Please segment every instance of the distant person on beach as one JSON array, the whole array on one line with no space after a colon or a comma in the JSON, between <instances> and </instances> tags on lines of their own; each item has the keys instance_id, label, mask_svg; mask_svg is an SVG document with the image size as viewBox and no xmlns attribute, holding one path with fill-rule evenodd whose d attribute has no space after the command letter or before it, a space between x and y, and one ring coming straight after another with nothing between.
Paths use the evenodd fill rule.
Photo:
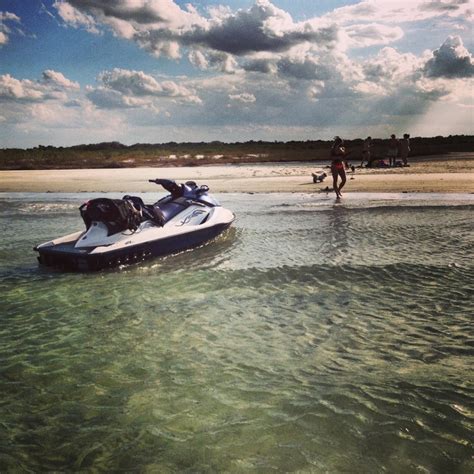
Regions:
<instances>
[{"instance_id":1,"label":"distant person on beach","mask_svg":"<svg viewBox=\"0 0 474 474\"><path fill-rule=\"evenodd\" d=\"M363 144L362 155L361 168L363 165L364 161L367 161L367 166L371 161L371 155L372 139L369 135L364 141Z\"/></svg>"},{"instance_id":2,"label":"distant person on beach","mask_svg":"<svg viewBox=\"0 0 474 474\"><path fill-rule=\"evenodd\" d=\"M399 145L399 140L397 139L395 134L392 134L390 140L389 140L387 156L389 160L389 166L395 166L396 164L396 159L398 155L399 149L400 143Z\"/></svg>"},{"instance_id":3,"label":"distant person on beach","mask_svg":"<svg viewBox=\"0 0 474 474\"><path fill-rule=\"evenodd\" d=\"M403 166L408 166L408 160L407 162L408 155L411 149L410 148L409 138L410 136L409 134L405 133L400 141L400 154L403 162Z\"/></svg>"},{"instance_id":4,"label":"distant person on beach","mask_svg":"<svg viewBox=\"0 0 474 474\"><path fill-rule=\"evenodd\" d=\"M345 158L348 154L345 149L343 139L337 136L336 136L333 143L330 154L332 160L331 167L331 171L333 178L333 188L338 198L342 196L341 190L345 184L346 180L345 165L348 166ZM338 177L342 180L338 186Z\"/></svg>"}]
</instances>

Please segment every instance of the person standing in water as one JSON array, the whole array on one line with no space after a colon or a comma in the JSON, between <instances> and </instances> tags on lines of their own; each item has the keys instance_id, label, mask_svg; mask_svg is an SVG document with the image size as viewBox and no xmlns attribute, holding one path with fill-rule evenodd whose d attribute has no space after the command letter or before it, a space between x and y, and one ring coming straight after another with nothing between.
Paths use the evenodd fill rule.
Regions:
<instances>
[{"instance_id":1,"label":"person standing in water","mask_svg":"<svg viewBox=\"0 0 474 474\"><path fill-rule=\"evenodd\" d=\"M408 166L407 158L410 151L410 146L409 139L410 135L406 133L405 133L400 141L400 154L403 162L403 166Z\"/></svg>"},{"instance_id":2,"label":"person standing in water","mask_svg":"<svg viewBox=\"0 0 474 474\"><path fill-rule=\"evenodd\" d=\"M346 182L345 163L345 158L348 154L345 149L343 145L344 145L342 138L336 136L333 145L331 149L330 155L332 160L331 167L331 171L333 178L333 187L337 197L340 198L342 195L341 191ZM342 178L340 183L338 186L338 177Z\"/></svg>"}]
</instances>

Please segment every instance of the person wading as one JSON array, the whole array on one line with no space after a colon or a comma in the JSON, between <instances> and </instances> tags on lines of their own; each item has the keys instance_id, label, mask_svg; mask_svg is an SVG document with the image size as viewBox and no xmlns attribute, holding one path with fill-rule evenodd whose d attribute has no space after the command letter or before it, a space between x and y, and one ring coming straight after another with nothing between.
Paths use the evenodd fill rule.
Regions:
<instances>
[{"instance_id":1,"label":"person wading","mask_svg":"<svg viewBox=\"0 0 474 474\"><path fill-rule=\"evenodd\" d=\"M336 136L333 145L331 149L330 155L332 160L331 167L331 171L333 178L333 187L337 197L339 198L342 197L341 191L344 186L346 182L345 163L345 158L348 154L345 149L343 145L344 145L342 138ZM342 178L340 183L338 186L338 177Z\"/></svg>"}]
</instances>

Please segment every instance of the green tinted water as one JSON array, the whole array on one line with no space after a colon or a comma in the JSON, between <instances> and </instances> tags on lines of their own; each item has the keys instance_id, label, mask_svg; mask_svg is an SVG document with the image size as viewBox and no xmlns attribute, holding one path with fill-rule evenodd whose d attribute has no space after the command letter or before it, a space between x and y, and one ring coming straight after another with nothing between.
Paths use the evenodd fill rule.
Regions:
<instances>
[{"instance_id":1,"label":"green tinted water","mask_svg":"<svg viewBox=\"0 0 474 474\"><path fill-rule=\"evenodd\" d=\"M244 472L473 472L474 388L472 370L473 340L473 199L469 196L444 196L349 197L340 205L324 195L226 195L219 198L238 215L233 228L203 248L119 270L92 274L62 273L37 267L32 249L35 244L82 227L77 210L83 195L24 195L0 198L0 222L4 230L0 246L1 325L0 330L0 471L9 471Z\"/></svg>"}]
</instances>

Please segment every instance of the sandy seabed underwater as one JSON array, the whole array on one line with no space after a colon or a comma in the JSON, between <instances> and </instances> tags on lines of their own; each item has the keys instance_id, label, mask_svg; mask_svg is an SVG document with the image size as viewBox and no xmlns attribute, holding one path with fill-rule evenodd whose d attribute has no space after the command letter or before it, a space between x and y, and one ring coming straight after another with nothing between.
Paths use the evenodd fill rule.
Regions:
<instances>
[{"instance_id":1,"label":"sandy seabed underwater","mask_svg":"<svg viewBox=\"0 0 474 474\"><path fill-rule=\"evenodd\" d=\"M102 472L340 472L363 473L394 472L469 473L473 471L474 384L471 359L474 351L473 313L474 250L473 223L474 199L473 195L349 195L339 204L325 194L225 194L217 197L238 216L232 228L202 248L116 270L86 274L66 273L38 267L32 246L83 227L77 208L89 194L0 194L0 290L2 294L0 336L0 472L96 470ZM148 202L158 198L153 193L141 195Z\"/></svg>"}]
</instances>

